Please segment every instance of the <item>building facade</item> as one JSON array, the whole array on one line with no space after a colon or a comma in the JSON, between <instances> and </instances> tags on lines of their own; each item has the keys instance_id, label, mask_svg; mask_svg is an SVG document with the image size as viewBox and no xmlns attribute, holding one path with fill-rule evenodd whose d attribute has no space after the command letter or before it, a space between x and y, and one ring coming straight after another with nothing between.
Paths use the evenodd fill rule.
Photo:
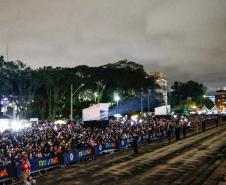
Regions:
<instances>
[{"instance_id":1,"label":"building facade","mask_svg":"<svg viewBox=\"0 0 226 185\"><path fill-rule=\"evenodd\" d=\"M168 105L168 83L167 79L165 79L162 73L158 72L153 72L155 73L149 73L148 75L151 77L156 79L156 84L157 82L158 88L157 87L156 92L160 93L160 101L161 101L163 105Z\"/></svg>"},{"instance_id":2,"label":"building facade","mask_svg":"<svg viewBox=\"0 0 226 185\"><path fill-rule=\"evenodd\" d=\"M221 110L224 110L222 109L226 108L226 88L222 89L220 89L216 91L215 99L215 103L217 107Z\"/></svg>"}]
</instances>

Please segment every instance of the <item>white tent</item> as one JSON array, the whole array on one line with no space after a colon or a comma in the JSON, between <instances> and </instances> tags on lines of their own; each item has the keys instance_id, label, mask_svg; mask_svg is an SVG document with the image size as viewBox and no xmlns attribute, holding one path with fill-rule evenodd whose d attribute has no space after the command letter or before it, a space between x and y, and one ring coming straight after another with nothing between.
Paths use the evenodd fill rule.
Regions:
<instances>
[{"instance_id":1,"label":"white tent","mask_svg":"<svg viewBox=\"0 0 226 185\"><path fill-rule=\"evenodd\" d=\"M115 114L114 117L117 118L122 118L123 116L119 114Z\"/></svg>"},{"instance_id":2,"label":"white tent","mask_svg":"<svg viewBox=\"0 0 226 185\"><path fill-rule=\"evenodd\" d=\"M209 111L213 114L217 114L221 112L217 107L216 105Z\"/></svg>"},{"instance_id":3,"label":"white tent","mask_svg":"<svg viewBox=\"0 0 226 185\"><path fill-rule=\"evenodd\" d=\"M206 114L210 112L210 111L205 105L201 108L200 112L204 114Z\"/></svg>"},{"instance_id":4,"label":"white tent","mask_svg":"<svg viewBox=\"0 0 226 185\"><path fill-rule=\"evenodd\" d=\"M221 112L222 114L226 114L226 109L225 106Z\"/></svg>"},{"instance_id":5,"label":"white tent","mask_svg":"<svg viewBox=\"0 0 226 185\"><path fill-rule=\"evenodd\" d=\"M67 123L66 122L65 120L57 120L53 123L56 124L62 125Z\"/></svg>"}]
</instances>

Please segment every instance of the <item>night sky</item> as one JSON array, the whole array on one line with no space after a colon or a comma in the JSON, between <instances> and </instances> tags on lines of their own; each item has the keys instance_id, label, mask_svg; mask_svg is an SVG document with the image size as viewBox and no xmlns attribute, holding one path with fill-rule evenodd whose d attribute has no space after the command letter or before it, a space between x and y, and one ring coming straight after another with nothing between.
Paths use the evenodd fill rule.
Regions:
<instances>
[{"instance_id":1,"label":"night sky","mask_svg":"<svg viewBox=\"0 0 226 185\"><path fill-rule=\"evenodd\" d=\"M35 68L47 65L55 66L72 67L79 65L85 65L96 66L117 61L121 59L128 59L144 65L147 72L152 71L162 71L171 82L175 80L196 80L205 84L211 90L226 85L226 0L0 0L0 55L6 55L6 46L8 41L9 49L9 59L14 60L18 59Z\"/></svg>"}]
</instances>

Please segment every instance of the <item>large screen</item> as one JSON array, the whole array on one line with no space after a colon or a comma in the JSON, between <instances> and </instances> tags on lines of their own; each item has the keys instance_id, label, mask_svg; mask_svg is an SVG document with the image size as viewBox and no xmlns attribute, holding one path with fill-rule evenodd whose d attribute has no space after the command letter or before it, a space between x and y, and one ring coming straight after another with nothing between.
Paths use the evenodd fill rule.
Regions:
<instances>
[{"instance_id":1,"label":"large screen","mask_svg":"<svg viewBox=\"0 0 226 185\"><path fill-rule=\"evenodd\" d=\"M108 120L108 114L109 108L109 104L105 103L102 103L95 105L85 109L83 109L82 113L83 117L83 121L91 121L98 120L96 121L103 120Z\"/></svg>"}]
</instances>

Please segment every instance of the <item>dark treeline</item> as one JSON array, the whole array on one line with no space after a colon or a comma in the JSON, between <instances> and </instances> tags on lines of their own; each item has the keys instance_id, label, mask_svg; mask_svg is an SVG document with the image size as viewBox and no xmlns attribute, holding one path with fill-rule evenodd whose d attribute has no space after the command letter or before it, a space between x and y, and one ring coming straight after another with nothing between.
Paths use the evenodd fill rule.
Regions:
<instances>
[{"instance_id":1,"label":"dark treeline","mask_svg":"<svg viewBox=\"0 0 226 185\"><path fill-rule=\"evenodd\" d=\"M71 68L66 68L58 67L54 68L49 66L36 69L31 68L20 61L5 61L3 55L0 59L0 92L1 98L7 97L7 98L16 103L20 117L26 118L27 117L38 117L45 120L46 118L53 119L57 116L68 117L70 113L70 93L71 83L76 90L82 83L86 84L74 95L74 102L75 114L80 114L82 108L86 107L93 103L104 102L114 102L113 95L116 91L118 93L122 101L129 98L140 94L141 90L146 92L149 88L154 89L156 86L155 79L148 77L142 65L141 65L125 60L113 64L109 64L97 67L91 67L84 65Z\"/></svg>"},{"instance_id":2,"label":"dark treeline","mask_svg":"<svg viewBox=\"0 0 226 185\"><path fill-rule=\"evenodd\" d=\"M91 67L84 65L69 68L45 66L37 69L33 69L20 61L5 61L3 55L0 58L0 98L2 99L6 97L17 105L18 111L20 118L37 117L44 119L53 119L57 117L69 117L70 111L70 103L71 83L75 91L81 84L85 84L75 95L73 99L74 109L74 115L78 115L81 114L81 110L95 103L103 103L107 102L116 105L114 98L114 93L117 93L120 97L120 103L125 102L133 97L140 97L141 92L145 93L149 89L154 89L158 87L154 78L147 75L142 65L126 60L122 60L112 64L109 64L97 67ZM200 106L205 105L210 109L214 104L208 99L202 97L206 93L207 89L203 84L193 81L184 82L176 81L171 88L170 104L175 108L179 108L180 109L194 105ZM7 114L12 115L12 109L9 108Z\"/></svg>"},{"instance_id":3,"label":"dark treeline","mask_svg":"<svg viewBox=\"0 0 226 185\"><path fill-rule=\"evenodd\" d=\"M191 81L184 82L176 81L171 87L172 91L171 96L171 105L176 109L181 109L186 108L197 107L201 108L205 105L208 109L211 109L214 105L214 103L207 97L204 96L207 94L207 87L206 87L202 84L191 80Z\"/></svg>"}]
</instances>

